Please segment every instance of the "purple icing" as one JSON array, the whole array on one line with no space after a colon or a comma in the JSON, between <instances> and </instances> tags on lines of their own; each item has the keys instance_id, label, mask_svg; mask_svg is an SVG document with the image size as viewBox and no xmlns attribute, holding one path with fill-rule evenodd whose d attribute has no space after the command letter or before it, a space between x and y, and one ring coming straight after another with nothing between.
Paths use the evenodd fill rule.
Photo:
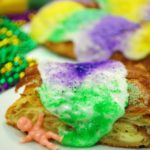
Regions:
<instances>
[{"instance_id":1,"label":"purple icing","mask_svg":"<svg viewBox=\"0 0 150 150\"><path fill-rule=\"evenodd\" d=\"M125 35L131 33L134 31L138 28L139 28L139 25L135 23L133 23L123 18L119 17L112 16L108 16L102 18L91 27L93 28L90 28L79 33L77 38L74 40L75 44L75 49L78 61L103 61L109 59L114 51L120 50L121 44L123 39L124 40L127 36Z\"/></svg>"},{"instance_id":2,"label":"purple icing","mask_svg":"<svg viewBox=\"0 0 150 150\"><path fill-rule=\"evenodd\" d=\"M60 84L63 84L67 86L72 86L74 83L74 81L79 81L75 83L77 84L75 85L79 85L81 82L86 76L88 74L98 67L104 63L104 62L99 63L97 62L93 63L88 63L72 64L66 63L62 64L58 64L56 71L57 72L52 73L52 70L53 72L54 68L50 66L53 66L53 64L47 64L47 66L45 70L48 80L50 83L49 78L51 81L52 77L56 82L57 79L59 83L60 81Z\"/></svg>"},{"instance_id":3,"label":"purple icing","mask_svg":"<svg viewBox=\"0 0 150 150\"><path fill-rule=\"evenodd\" d=\"M88 75L92 74L94 72L98 69L105 70L109 69L110 70L112 69L114 73L118 71L119 70L115 70L116 66L119 65L120 65L120 63L113 61L106 61L102 62L94 62L73 64L65 63L62 64L58 63L48 63L41 65L41 63L39 69L42 74L42 78L44 75L44 79L46 79L46 82L50 84L57 84L55 83L69 87L75 86L79 86L87 76Z\"/></svg>"},{"instance_id":4,"label":"purple icing","mask_svg":"<svg viewBox=\"0 0 150 150\"><path fill-rule=\"evenodd\" d=\"M79 78L83 78L93 70L99 67L99 66L103 66L102 65L107 63L105 62L97 62L91 63L87 62L87 63L71 64L65 64L68 66L68 70L71 72L69 74L71 75L72 73L75 77L76 76Z\"/></svg>"},{"instance_id":5,"label":"purple icing","mask_svg":"<svg viewBox=\"0 0 150 150\"><path fill-rule=\"evenodd\" d=\"M139 26L138 24L134 23L131 22L123 18L119 17L108 16L106 17L105 17L97 23L93 30L88 33L91 37L91 39L95 44L100 46L103 49L111 51L115 51L118 46L120 43L120 38L125 32L129 32L134 30L138 28Z\"/></svg>"}]
</instances>

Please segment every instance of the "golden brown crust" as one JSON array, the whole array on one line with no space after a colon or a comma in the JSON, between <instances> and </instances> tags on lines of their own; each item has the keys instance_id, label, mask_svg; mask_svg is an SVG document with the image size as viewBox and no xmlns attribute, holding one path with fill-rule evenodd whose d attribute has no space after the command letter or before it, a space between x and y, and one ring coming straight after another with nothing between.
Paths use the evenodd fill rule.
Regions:
<instances>
[{"instance_id":1,"label":"golden brown crust","mask_svg":"<svg viewBox=\"0 0 150 150\"><path fill-rule=\"evenodd\" d=\"M119 120L119 121L115 123L113 128L111 132L100 141L100 143L107 145L117 147L115 146L119 147L134 148L138 148L142 146L147 147L149 147L150 141L150 137L147 133L145 129L143 127L139 127L130 123Z\"/></svg>"},{"instance_id":2,"label":"golden brown crust","mask_svg":"<svg viewBox=\"0 0 150 150\"><path fill-rule=\"evenodd\" d=\"M16 93L18 89L24 85L28 84L29 83L35 86L36 87L40 85L41 85L42 79L41 81L39 70L38 72L37 65L33 65L35 66L30 67L25 70L25 75L19 82L16 86Z\"/></svg>"},{"instance_id":3,"label":"golden brown crust","mask_svg":"<svg viewBox=\"0 0 150 150\"><path fill-rule=\"evenodd\" d=\"M140 64L134 66L129 65L127 66L128 72L128 78L127 76L128 82L133 86L129 90L129 105L126 110L126 114L115 123L111 132L103 138L100 142L102 144L109 145L117 147L142 147L140 146L150 147L150 83L150 75L146 69ZM27 71L27 75L23 78L20 85L28 84L20 98L8 109L6 113L6 117L7 123L15 127L16 127L16 123L20 116L26 116L30 118L34 122L35 122L39 113L42 112L45 114L44 128L47 130L51 130L58 133L58 127L62 127L71 128L61 121L55 116L49 113L43 106L40 101L40 99L36 90L41 83L40 75L36 67L34 67ZM34 73L35 74L34 83L31 79ZM138 96L134 94L140 92Z\"/></svg>"},{"instance_id":4,"label":"golden brown crust","mask_svg":"<svg viewBox=\"0 0 150 150\"><path fill-rule=\"evenodd\" d=\"M95 2L90 2L88 3L80 3L83 4L85 7L90 8L98 8L99 10L100 6Z\"/></svg>"},{"instance_id":5,"label":"golden brown crust","mask_svg":"<svg viewBox=\"0 0 150 150\"><path fill-rule=\"evenodd\" d=\"M46 42L45 45L46 47L57 54L67 57L72 59L76 59L76 57L74 53L74 46L72 42L66 42L58 43Z\"/></svg>"},{"instance_id":6,"label":"golden brown crust","mask_svg":"<svg viewBox=\"0 0 150 150\"><path fill-rule=\"evenodd\" d=\"M100 141L103 144L120 147L135 147L137 148L142 146L143 147L150 147L150 133L148 130L150 127L150 79L150 75L146 69L140 64L134 66L130 64L129 66L129 63L127 67L128 71L128 75L127 79L129 84L133 86L129 90L129 105L126 110L126 114L115 123L113 128L111 132Z\"/></svg>"},{"instance_id":7,"label":"golden brown crust","mask_svg":"<svg viewBox=\"0 0 150 150\"><path fill-rule=\"evenodd\" d=\"M122 53L121 52L117 52L113 54L111 58L111 59L120 61L124 63L126 65L130 65L131 66L136 64L140 64L139 63L144 65L149 72L150 72L150 64L149 66L150 62L150 55L145 58L142 60L136 61L130 60L124 57Z\"/></svg>"}]
</instances>

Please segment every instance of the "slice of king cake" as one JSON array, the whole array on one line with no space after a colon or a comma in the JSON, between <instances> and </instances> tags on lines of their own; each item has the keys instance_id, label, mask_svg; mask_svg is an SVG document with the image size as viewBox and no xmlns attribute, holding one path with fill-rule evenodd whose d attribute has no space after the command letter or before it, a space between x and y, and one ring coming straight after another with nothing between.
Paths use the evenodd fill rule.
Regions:
<instances>
[{"instance_id":1,"label":"slice of king cake","mask_svg":"<svg viewBox=\"0 0 150 150\"><path fill-rule=\"evenodd\" d=\"M11 106L9 108L6 113L6 117L7 123L17 128L17 123L20 117L25 116L31 119L34 124L37 120L38 116L41 112L45 114L43 128L48 131L52 131L63 137L61 144L73 147L86 147L93 146L100 143L120 147L138 147L142 146L149 147L150 142L149 133L150 120L149 117L149 103L150 95L149 88L150 76L146 69L141 65L127 66L125 67L122 63L115 61L103 61L105 62L85 63L74 64L66 63L44 63L30 68L26 71L26 75L17 86L17 90L20 86L26 85L26 87L20 98Z\"/></svg>"}]
</instances>

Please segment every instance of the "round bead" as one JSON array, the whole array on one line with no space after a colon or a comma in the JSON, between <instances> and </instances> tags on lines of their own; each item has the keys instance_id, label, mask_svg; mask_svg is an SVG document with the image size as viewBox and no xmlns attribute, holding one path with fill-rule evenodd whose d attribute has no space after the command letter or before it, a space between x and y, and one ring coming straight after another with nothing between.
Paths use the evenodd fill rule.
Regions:
<instances>
[{"instance_id":1,"label":"round bead","mask_svg":"<svg viewBox=\"0 0 150 150\"><path fill-rule=\"evenodd\" d=\"M8 56L10 57L6 59L9 61L10 63L10 61L13 62L14 58L14 56L12 55L10 56Z\"/></svg>"},{"instance_id":2,"label":"round bead","mask_svg":"<svg viewBox=\"0 0 150 150\"><path fill-rule=\"evenodd\" d=\"M27 65L28 64L24 63L21 65L21 69L23 70L26 69Z\"/></svg>"},{"instance_id":3,"label":"round bead","mask_svg":"<svg viewBox=\"0 0 150 150\"><path fill-rule=\"evenodd\" d=\"M8 36L12 36L13 32L12 34L12 31L7 31L6 34Z\"/></svg>"},{"instance_id":4,"label":"round bead","mask_svg":"<svg viewBox=\"0 0 150 150\"><path fill-rule=\"evenodd\" d=\"M10 86L13 82L13 78L11 77L9 77L7 81Z\"/></svg>"},{"instance_id":5,"label":"round bead","mask_svg":"<svg viewBox=\"0 0 150 150\"><path fill-rule=\"evenodd\" d=\"M19 74L16 73L16 75L15 73L13 77L15 81L19 79Z\"/></svg>"},{"instance_id":6,"label":"round bead","mask_svg":"<svg viewBox=\"0 0 150 150\"><path fill-rule=\"evenodd\" d=\"M20 61L20 57L16 56L14 59L15 62L19 62Z\"/></svg>"},{"instance_id":7,"label":"round bead","mask_svg":"<svg viewBox=\"0 0 150 150\"><path fill-rule=\"evenodd\" d=\"M11 76L11 72L10 71L5 73L5 77L7 77L7 78Z\"/></svg>"},{"instance_id":8,"label":"round bead","mask_svg":"<svg viewBox=\"0 0 150 150\"><path fill-rule=\"evenodd\" d=\"M17 37L18 36L14 35L10 38L12 39L16 39Z\"/></svg>"},{"instance_id":9,"label":"round bead","mask_svg":"<svg viewBox=\"0 0 150 150\"><path fill-rule=\"evenodd\" d=\"M22 64L22 60L21 60L18 62L20 66Z\"/></svg>"},{"instance_id":10,"label":"round bead","mask_svg":"<svg viewBox=\"0 0 150 150\"><path fill-rule=\"evenodd\" d=\"M25 76L25 72L21 72L19 76L21 78L23 78Z\"/></svg>"},{"instance_id":11,"label":"round bead","mask_svg":"<svg viewBox=\"0 0 150 150\"><path fill-rule=\"evenodd\" d=\"M2 85L6 82L5 78L1 78L3 79L0 79L0 84Z\"/></svg>"},{"instance_id":12,"label":"round bead","mask_svg":"<svg viewBox=\"0 0 150 150\"><path fill-rule=\"evenodd\" d=\"M17 45L19 44L19 40L16 38L12 40L12 44Z\"/></svg>"},{"instance_id":13,"label":"round bead","mask_svg":"<svg viewBox=\"0 0 150 150\"><path fill-rule=\"evenodd\" d=\"M6 89L8 89L9 85L8 87L8 83L4 83L6 84L3 84L3 88Z\"/></svg>"},{"instance_id":14,"label":"round bead","mask_svg":"<svg viewBox=\"0 0 150 150\"><path fill-rule=\"evenodd\" d=\"M2 67L4 68L1 68L0 73L3 74L6 72L6 68Z\"/></svg>"},{"instance_id":15,"label":"round bead","mask_svg":"<svg viewBox=\"0 0 150 150\"><path fill-rule=\"evenodd\" d=\"M2 41L4 45L8 44L9 43L9 39L7 38L6 38Z\"/></svg>"},{"instance_id":16,"label":"round bead","mask_svg":"<svg viewBox=\"0 0 150 150\"><path fill-rule=\"evenodd\" d=\"M17 67L14 71L17 73L19 73L21 71L21 67Z\"/></svg>"},{"instance_id":17,"label":"round bead","mask_svg":"<svg viewBox=\"0 0 150 150\"><path fill-rule=\"evenodd\" d=\"M1 41L0 43L0 47L3 47L5 44L5 42Z\"/></svg>"},{"instance_id":18,"label":"round bead","mask_svg":"<svg viewBox=\"0 0 150 150\"><path fill-rule=\"evenodd\" d=\"M3 27L0 31L2 32L0 33L6 33L7 32L7 28Z\"/></svg>"},{"instance_id":19,"label":"round bead","mask_svg":"<svg viewBox=\"0 0 150 150\"><path fill-rule=\"evenodd\" d=\"M5 67L7 71L10 71L12 68L13 64L11 62L7 62L9 63L5 64Z\"/></svg>"},{"instance_id":20,"label":"round bead","mask_svg":"<svg viewBox=\"0 0 150 150\"><path fill-rule=\"evenodd\" d=\"M19 63L17 62L12 63L15 65L13 66L19 66Z\"/></svg>"},{"instance_id":21,"label":"round bead","mask_svg":"<svg viewBox=\"0 0 150 150\"><path fill-rule=\"evenodd\" d=\"M29 65L29 67L31 67L35 65L35 62L31 62Z\"/></svg>"}]
</instances>

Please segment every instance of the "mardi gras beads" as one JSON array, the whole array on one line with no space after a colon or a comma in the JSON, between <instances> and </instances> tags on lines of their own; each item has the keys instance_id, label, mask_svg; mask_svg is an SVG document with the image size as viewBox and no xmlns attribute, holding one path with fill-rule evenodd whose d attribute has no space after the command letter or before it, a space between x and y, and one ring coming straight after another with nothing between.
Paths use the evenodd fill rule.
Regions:
<instances>
[{"instance_id":1,"label":"mardi gras beads","mask_svg":"<svg viewBox=\"0 0 150 150\"><path fill-rule=\"evenodd\" d=\"M26 53L30 51L34 48L36 47L36 43L25 33L20 30L14 23L7 19L3 17L0 17L0 67L7 62L12 61L15 56L21 54L21 55L25 55Z\"/></svg>"},{"instance_id":2,"label":"mardi gras beads","mask_svg":"<svg viewBox=\"0 0 150 150\"><path fill-rule=\"evenodd\" d=\"M35 61L30 59L31 60L26 59L25 57L21 56L17 55L19 56L14 57L13 61L8 61L7 63L3 64L4 65L0 67L0 92L1 92L11 87L16 84L19 80L25 76L25 69L30 66L33 65L35 65L36 62Z\"/></svg>"},{"instance_id":3,"label":"mardi gras beads","mask_svg":"<svg viewBox=\"0 0 150 150\"><path fill-rule=\"evenodd\" d=\"M25 73L24 74L25 69L30 65L31 62L33 64L32 60L30 63L25 57L25 54L31 50L36 47L36 43L26 34L19 29L15 24L6 18L4 17L0 17L0 92L1 92L11 87L17 83L20 79L24 77Z\"/></svg>"},{"instance_id":4,"label":"mardi gras beads","mask_svg":"<svg viewBox=\"0 0 150 150\"><path fill-rule=\"evenodd\" d=\"M20 29L11 21L4 17L0 17L0 50L5 49L4 53L10 50L11 48L11 52L14 51L18 53L25 54L31 50L36 47L36 43L25 33L20 30L22 29ZM1 54L3 52L1 51L0 51ZM0 59L1 61L1 57Z\"/></svg>"}]
</instances>

